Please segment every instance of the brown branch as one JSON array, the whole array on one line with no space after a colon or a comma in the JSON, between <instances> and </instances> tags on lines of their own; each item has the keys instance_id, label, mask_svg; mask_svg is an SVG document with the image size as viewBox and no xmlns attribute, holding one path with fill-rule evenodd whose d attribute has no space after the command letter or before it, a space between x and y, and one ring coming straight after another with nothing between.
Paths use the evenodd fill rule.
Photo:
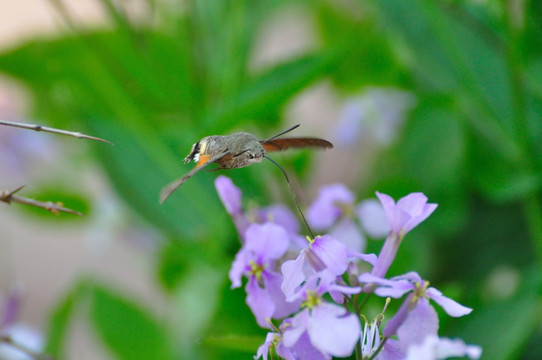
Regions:
<instances>
[{"instance_id":1,"label":"brown branch","mask_svg":"<svg viewBox=\"0 0 542 360\"><path fill-rule=\"evenodd\" d=\"M99 141L113 145L111 142L100 138L87 135L79 132L75 132L64 130L47 127L39 125L15 122L0 120L0 125L10 126L20 128L31 130L39 132L41 131L46 132L63 135L92 140Z\"/></svg>"},{"instance_id":2,"label":"brown branch","mask_svg":"<svg viewBox=\"0 0 542 360\"><path fill-rule=\"evenodd\" d=\"M13 202L32 206L42 208L55 214L62 212L68 213L76 215L83 216L83 214L74 210L67 208L63 207L63 204L59 202L51 202L53 201L44 202L15 195L15 193L22 189L24 185L12 190L0 190L0 201L10 204Z\"/></svg>"}]
</instances>

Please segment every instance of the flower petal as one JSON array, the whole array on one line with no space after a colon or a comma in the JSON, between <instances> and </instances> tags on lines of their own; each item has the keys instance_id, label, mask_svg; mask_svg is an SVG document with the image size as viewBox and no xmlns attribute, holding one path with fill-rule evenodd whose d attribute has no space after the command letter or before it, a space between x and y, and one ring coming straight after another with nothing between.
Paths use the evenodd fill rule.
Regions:
<instances>
[{"instance_id":1,"label":"flower petal","mask_svg":"<svg viewBox=\"0 0 542 360\"><path fill-rule=\"evenodd\" d=\"M222 202L227 212L231 215L242 211L241 202L242 197L242 193L240 189L234 185L231 179L223 175L221 175L216 178L215 183L215 187Z\"/></svg>"},{"instance_id":2,"label":"flower petal","mask_svg":"<svg viewBox=\"0 0 542 360\"><path fill-rule=\"evenodd\" d=\"M373 275L369 273L364 273L359 276L358 280L363 283L370 284L375 284L379 285L374 292L377 296L386 297L399 298L406 293L415 289L415 286L408 281L404 280L390 280L378 277Z\"/></svg>"},{"instance_id":3,"label":"flower petal","mask_svg":"<svg viewBox=\"0 0 542 360\"><path fill-rule=\"evenodd\" d=\"M346 246L328 235L324 235L319 237L317 236L315 240L311 245L310 250L324 263L325 267L335 275L342 275L346 270L348 265L347 261L348 253ZM324 269L314 269L320 271Z\"/></svg>"},{"instance_id":4,"label":"flower petal","mask_svg":"<svg viewBox=\"0 0 542 360\"><path fill-rule=\"evenodd\" d=\"M290 326L286 327L283 333L283 342L286 347L291 347L295 345L295 344L303 334L306 331L308 322L309 316L308 310L303 310L293 317L290 322Z\"/></svg>"},{"instance_id":5,"label":"flower petal","mask_svg":"<svg viewBox=\"0 0 542 360\"><path fill-rule=\"evenodd\" d=\"M439 321L438 316L434 308L430 305L428 300L422 297L418 302L414 309L412 309L404 322L398 329L397 333L403 350L406 351L410 345L421 343L428 335L438 335Z\"/></svg>"},{"instance_id":6,"label":"flower petal","mask_svg":"<svg viewBox=\"0 0 542 360\"><path fill-rule=\"evenodd\" d=\"M312 343L316 348L323 352L333 356L344 357L351 355L358 340L361 334L361 326L359 320L355 315L346 313L345 309L333 304L323 303L313 308L309 320L307 330Z\"/></svg>"},{"instance_id":7,"label":"flower petal","mask_svg":"<svg viewBox=\"0 0 542 360\"><path fill-rule=\"evenodd\" d=\"M390 230L390 226L384 209L381 203L374 199L368 199L361 202L356 208L356 214L367 234L373 238L382 238L386 237Z\"/></svg>"},{"instance_id":8,"label":"flower petal","mask_svg":"<svg viewBox=\"0 0 542 360\"><path fill-rule=\"evenodd\" d=\"M466 315L472 312L472 309L464 306L449 298L442 295L440 291L432 287L431 287L425 292L429 297L443 308L447 314L453 317L458 317Z\"/></svg>"},{"instance_id":9,"label":"flower petal","mask_svg":"<svg viewBox=\"0 0 542 360\"><path fill-rule=\"evenodd\" d=\"M215 181L215 187L220 198L227 212L232 218L236 228L240 235L244 238L244 233L250 223L242 210L241 200L242 196L241 190L234 185L231 179L221 174Z\"/></svg>"},{"instance_id":10,"label":"flower petal","mask_svg":"<svg viewBox=\"0 0 542 360\"><path fill-rule=\"evenodd\" d=\"M345 185L337 183L320 188L319 194L315 201L312 203L307 212L307 219L311 226L317 230L323 230L329 228L342 214L342 209L338 204L342 203L348 205L352 205L354 200L354 194L348 190Z\"/></svg>"},{"instance_id":11,"label":"flower petal","mask_svg":"<svg viewBox=\"0 0 542 360\"><path fill-rule=\"evenodd\" d=\"M377 262L377 256L374 254L367 254L351 252L349 250L348 255L348 257L351 258L358 258L374 266Z\"/></svg>"},{"instance_id":12,"label":"flower petal","mask_svg":"<svg viewBox=\"0 0 542 360\"><path fill-rule=\"evenodd\" d=\"M251 224L246 231L245 235L246 247L255 253L262 264L274 260L278 259L287 251L289 244L289 237L286 231L281 226L271 223L266 223L264 224Z\"/></svg>"},{"instance_id":13,"label":"flower petal","mask_svg":"<svg viewBox=\"0 0 542 360\"><path fill-rule=\"evenodd\" d=\"M296 355L288 359L282 355L277 351L277 354L287 360L309 359L312 360L331 360L332 358L331 356L324 354L314 347L310 341L310 339L306 331L305 331L291 349L291 352Z\"/></svg>"},{"instance_id":14,"label":"flower petal","mask_svg":"<svg viewBox=\"0 0 542 360\"><path fill-rule=\"evenodd\" d=\"M250 263L251 255L249 251L244 246L236 255L233 263L229 273L229 277L232 282L231 288L237 288L241 286L241 279L244 273L250 270Z\"/></svg>"},{"instance_id":15,"label":"flower petal","mask_svg":"<svg viewBox=\"0 0 542 360\"><path fill-rule=\"evenodd\" d=\"M412 193L400 199L397 203L397 208L406 213L409 214L410 219L402 225L404 233L407 233L426 219L436 208L438 204L427 204L427 197L422 193Z\"/></svg>"},{"instance_id":16,"label":"flower petal","mask_svg":"<svg viewBox=\"0 0 542 360\"><path fill-rule=\"evenodd\" d=\"M458 339L453 340L445 338L439 338L435 335L428 336L419 344L414 344L408 348L406 360L430 360L445 359L451 357L458 357L467 356L472 359L476 359L480 358L482 351L481 347L473 345L466 345L462 340Z\"/></svg>"},{"instance_id":17,"label":"flower petal","mask_svg":"<svg viewBox=\"0 0 542 360\"><path fill-rule=\"evenodd\" d=\"M392 197L386 194L377 191L376 194L382 205L384 209L391 231L395 232L397 233L400 229L397 219L396 210L396 206L395 202Z\"/></svg>"},{"instance_id":18,"label":"flower petal","mask_svg":"<svg viewBox=\"0 0 542 360\"><path fill-rule=\"evenodd\" d=\"M400 347L399 341L394 339L388 339L381 352L377 356L374 360L404 360L405 355L404 354Z\"/></svg>"},{"instance_id":19,"label":"flower petal","mask_svg":"<svg viewBox=\"0 0 542 360\"><path fill-rule=\"evenodd\" d=\"M264 328L271 328L267 320L267 319L272 317L275 310L275 305L273 300L268 292L264 289L260 288L257 281L254 277L250 277L245 289L246 289L247 295L246 301L251 310L255 316L257 321L258 325Z\"/></svg>"},{"instance_id":20,"label":"flower petal","mask_svg":"<svg viewBox=\"0 0 542 360\"><path fill-rule=\"evenodd\" d=\"M302 250L299 256L294 260L285 261L281 266L281 270L283 277L283 281L281 287L282 290L286 296L287 301L291 301L295 300L295 292L300 285L305 281L305 275L303 270L305 254L305 250Z\"/></svg>"},{"instance_id":21,"label":"flower petal","mask_svg":"<svg viewBox=\"0 0 542 360\"><path fill-rule=\"evenodd\" d=\"M275 205L268 206L259 210L258 215L261 223L269 222L274 223L281 226L289 233L299 233L299 224L296 217L290 208L282 204L273 204Z\"/></svg>"},{"instance_id":22,"label":"flower petal","mask_svg":"<svg viewBox=\"0 0 542 360\"><path fill-rule=\"evenodd\" d=\"M298 310L301 304L301 299L291 302L287 302L284 292L281 289L281 285L283 280L282 276L276 273L265 271L263 275L265 279L265 288L275 305L275 310L272 316L272 318L276 319L283 318L290 315Z\"/></svg>"},{"instance_id":23,"label":"flower petal","mask_svg":"<svg viewBox=\"0 0 542 360\"><path fill-rule=\"evenodd\" d=\"M255 356L254 355L254 360L261 358L259 357L263 357L263 360L267 360L268 356L267 357L270 347L272 346L275 335L275 333L270 332L266 335L266 339L264 343L259 347Z\"/></svg>"},{"instance_id":24,"label":"flower petal","mask_svg":"<svg viewBox=\"0 0 542 360\"><path fill-rule=\"evenodd\" d=\"M479 359L482 353L482 349L480 346L472 345L467 345L460 339L454 339L440 338L437 350L437 355L439 359L442 359L450 357L456 357L467 356L472 359Z\"/></svg>"},{"instance_id":25,"label":"flower petal","mask_svg":"<svg viewBox=\"0 0 542 360\"><path fill-rule=\"evenodd\" d=\"M330 236L337 240L346 245L347 249L354 252L361 252L365 250L366 244L366 240L362 233L351 218L343 218L338 224L334 226L330 232Z\"/></svg>"},{"instance_id":26,"label":"flower petal","mask_svg":"<svg viewBox=\"0 0 542 360\"><path fill-rule=\"evenodd\" d=\"M422 278L421 277L417 272L411 271L404 274L396 276L391 278L392 281L401 280L407 280L412 283L420 283L422 282Z\"/></svg>"}]
</instances>

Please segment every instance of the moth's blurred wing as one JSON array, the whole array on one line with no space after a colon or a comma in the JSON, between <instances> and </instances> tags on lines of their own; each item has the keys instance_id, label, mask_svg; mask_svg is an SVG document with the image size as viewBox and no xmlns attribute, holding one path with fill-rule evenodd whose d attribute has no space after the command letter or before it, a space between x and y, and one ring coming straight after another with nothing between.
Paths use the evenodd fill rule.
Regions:
<instances>
[{"instance_id":1,"label":"moth's blurred wing","mask_svg":"<svg viewBox=\"0 0 542 360\"><path fill-rule=\"evenodd\" d=\"M181 178L174 181L167 185L161 190L159 198L160 203L163 204L166 199L179 187L191 177L204 168L210 164L215 162L230 154L227 150L226 152L222 153L211 158L207 161L203 163L198 162L197 166L188 173Z\"/></svg>"},{"instance_id":2,"label":"moth's blurred wing","mask_svg":"<svg viewBox=\"0 0 542 360\"><path fill-rule=\"evenodd\" d=\"M317 138L285 138L281 139L275 139L261 142L266 151L270 152L279 151L285 150L291 148L303 148L310 147L326 149L329 148L333 148L333 145L328 141L323 139Z\"/></svg>"}]
</instances>

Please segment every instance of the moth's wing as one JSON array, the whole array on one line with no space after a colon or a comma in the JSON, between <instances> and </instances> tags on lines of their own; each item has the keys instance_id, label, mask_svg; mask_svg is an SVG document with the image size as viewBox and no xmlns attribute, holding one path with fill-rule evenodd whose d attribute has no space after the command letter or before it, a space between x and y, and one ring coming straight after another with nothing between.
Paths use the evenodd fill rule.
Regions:
<instances>
[{"instance_id":1,"label":"moth's wing","mask_svg":"<svg viewBox=\"0 0 542 360\"><path fill-rule=\"evenodd\" d=\"M275 139L267 141L262 141L262 145L264 146L265 150L269 152L280 151L285 150L291 148L301 148L310 147L326 149L329 148L333 148L333 145L328 141L323 139L317 138L284 138L280 139Z\"/></svg>"},{"instance_id":2,"label":"moth's wing","mask_svg":"<svg viewBox=\"0 0 542 360\"><path fill-rule=\"evenodd\" d=\"M174 181L170 183L163 188L160 193L159 200L161 204L179 187L191 177L204 168L210 164L215 162L225 157L226 156L230 155L229 151L225 152L210 158L205 162L198 162L197 166L181 178Z\"/></svg>"}]
</instances>

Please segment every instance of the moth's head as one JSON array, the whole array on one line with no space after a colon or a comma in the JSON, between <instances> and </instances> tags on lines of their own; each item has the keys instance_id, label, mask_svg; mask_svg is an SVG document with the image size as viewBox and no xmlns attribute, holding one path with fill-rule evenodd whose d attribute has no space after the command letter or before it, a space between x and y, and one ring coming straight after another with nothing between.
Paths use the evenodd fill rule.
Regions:
<instances>
[{"instance_id":1,"label":"moth's head","mask_svg":"<svg viewBox=\"0 0 542 360\"><path fill-rule=\"evenodd\" d=\"M184 162L185 164L188 163L193 160L198 163L200 151L200 143L201 141L196 142L198 143L193 144L192 148L189 154L185 157Z\"/></svg>"},{"instance_id":2,"label":"moth's head","mask_svg":"<svg viewBox=\"0 0 542 360\"><path fill-rule=\"evenodd\" d=\"M262 162L266 153L262 145L258 143L238 153L233 155L233 157L238 159L242 163L247 165L243 166L247 166L251 164L256 163Z\"/></svg>"}]
</instances>

